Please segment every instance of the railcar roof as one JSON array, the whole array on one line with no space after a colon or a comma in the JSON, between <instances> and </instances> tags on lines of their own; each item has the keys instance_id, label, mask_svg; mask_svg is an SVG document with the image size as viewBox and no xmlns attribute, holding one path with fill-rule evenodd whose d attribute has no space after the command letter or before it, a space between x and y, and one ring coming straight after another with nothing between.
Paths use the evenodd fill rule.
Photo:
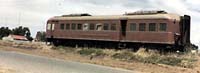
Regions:
<instances>
[{"instance_id":1,"label":"railcar roof","mask_svg":"<svg viewBox=\"0 0 200 73\"><path fill-rule=\"evenodd\" d=\"M55 16L55 17L48 19L51 20L113 20L128 19L174 19L172 20L176 19L174 20L180 20L180 15L174 14L148 14L146 15L109 15L95 16L73 16L69 17L71 16L66 17L60 16Z\"/></svg>"}]
</instances>

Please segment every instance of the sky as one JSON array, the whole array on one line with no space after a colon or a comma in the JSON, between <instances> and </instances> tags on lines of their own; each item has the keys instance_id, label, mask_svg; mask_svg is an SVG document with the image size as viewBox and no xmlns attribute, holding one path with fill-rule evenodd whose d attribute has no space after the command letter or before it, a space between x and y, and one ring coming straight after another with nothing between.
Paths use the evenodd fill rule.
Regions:
<instances>
[{"instance_id":1,"label":"sky","mask_svg":"<svg viewBox=\"0 0 200 73\"><path fill-rule=\"evenodd\" d=\"M132 12L140 10L164 10L170 13L176 13L182 15L186 14L191 16L192 19L191 24L191 42L199 46L200 46L200 7L200 1L198 0L0 0L0 27L4 26L8 27L13 28L20 26L29 27L31 31L33 37L35 37L37 31L45 31L45 27L46 21L50 18L54 16L59 16L64 14L81 13L88 13L94 15L119 15L123 14L127 12Z\"/></svg>"}]
</instances>

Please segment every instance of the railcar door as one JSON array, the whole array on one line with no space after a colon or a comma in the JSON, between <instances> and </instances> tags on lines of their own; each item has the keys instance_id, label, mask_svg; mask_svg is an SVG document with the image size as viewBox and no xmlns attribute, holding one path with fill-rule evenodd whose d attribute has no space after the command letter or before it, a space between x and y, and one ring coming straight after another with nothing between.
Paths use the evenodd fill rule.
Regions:
<instances>
[{"instance_id":1,"label":"railcar door","mask_svg":"<svg viewBox=\"0 0 200 73\"><path fill-rule=\"evenodd\" d=\"M120 41L121 41L125 40L126 36L126 32L127 20L120 20L120 27L121 25L120 30Z\"/></svg>"}]
</instances>

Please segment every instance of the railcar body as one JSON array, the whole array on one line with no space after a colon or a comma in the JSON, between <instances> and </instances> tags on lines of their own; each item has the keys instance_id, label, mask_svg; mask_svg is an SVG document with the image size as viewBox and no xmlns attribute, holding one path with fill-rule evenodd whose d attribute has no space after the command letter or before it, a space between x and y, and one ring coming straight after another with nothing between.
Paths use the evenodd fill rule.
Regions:
<instances>
[{"instance_id":1,"label":"railcar body","mask_svg":"<svg viewBox=\"0 0 200 73\"><path fill-rule=\"evenodd\" d=\"M154 47L159 46L171 48L184 47L189 44L190 44L190 16L186 15L182 16L175 14L167 13L163 11L156 11L152 12L141 12L129 13L122 15L118 15L96 16L92 16L88 14L81 14L57 16L50 18L47 22L46 30L47 32L46 37L48 42L52 42L55 45L61 44L77 46L83 46L104 47L145 47L149 46Z\"/></svg>"}]
</instances>

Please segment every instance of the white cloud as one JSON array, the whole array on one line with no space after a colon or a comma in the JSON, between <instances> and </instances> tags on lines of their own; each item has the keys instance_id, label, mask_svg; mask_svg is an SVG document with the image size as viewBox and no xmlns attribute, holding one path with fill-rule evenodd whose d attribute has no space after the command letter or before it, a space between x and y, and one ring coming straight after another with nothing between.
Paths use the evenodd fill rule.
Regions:
<instances>
[{"instance_id":1,"label":"white cloud","mask_svg":"<svg viewBox=\"0 0 200 73\"><path fill-rule=\"evenodd\" d=\"M41 30L45 30L45 24L48 19L49 18L53 16L66 14L77 13L89 13L93 15L105 15L109 14L110 15L123 14L126 12L130 12L138 10L153 9L158 9L165 10L171 13L177 13L182 15L185 14L191 15L192 19L191 30L191 41L196 44L199 44L200 47L200 35L198 30L200 27L200 16L200 8L199 10L200 5L200 1L198 0L166 0L168 1L160 0L111 0L0 0L0 10L1 8L0 15L0 26L4 26L15 27L19 26L19 16L20 18L20 25L26 26L31 28L34 37L36 32Z\"/></svg>"},{"instance_id":2,"label":"white cloud","mask_svg":"<svg viewBox=\"0 0 200 73\"><path fill-rule=\"evenodd\" d=\"M200 6L200 4L199 0L186 0L185 2L188 4L195 6Z\"/></svg>"}]
</instances>

